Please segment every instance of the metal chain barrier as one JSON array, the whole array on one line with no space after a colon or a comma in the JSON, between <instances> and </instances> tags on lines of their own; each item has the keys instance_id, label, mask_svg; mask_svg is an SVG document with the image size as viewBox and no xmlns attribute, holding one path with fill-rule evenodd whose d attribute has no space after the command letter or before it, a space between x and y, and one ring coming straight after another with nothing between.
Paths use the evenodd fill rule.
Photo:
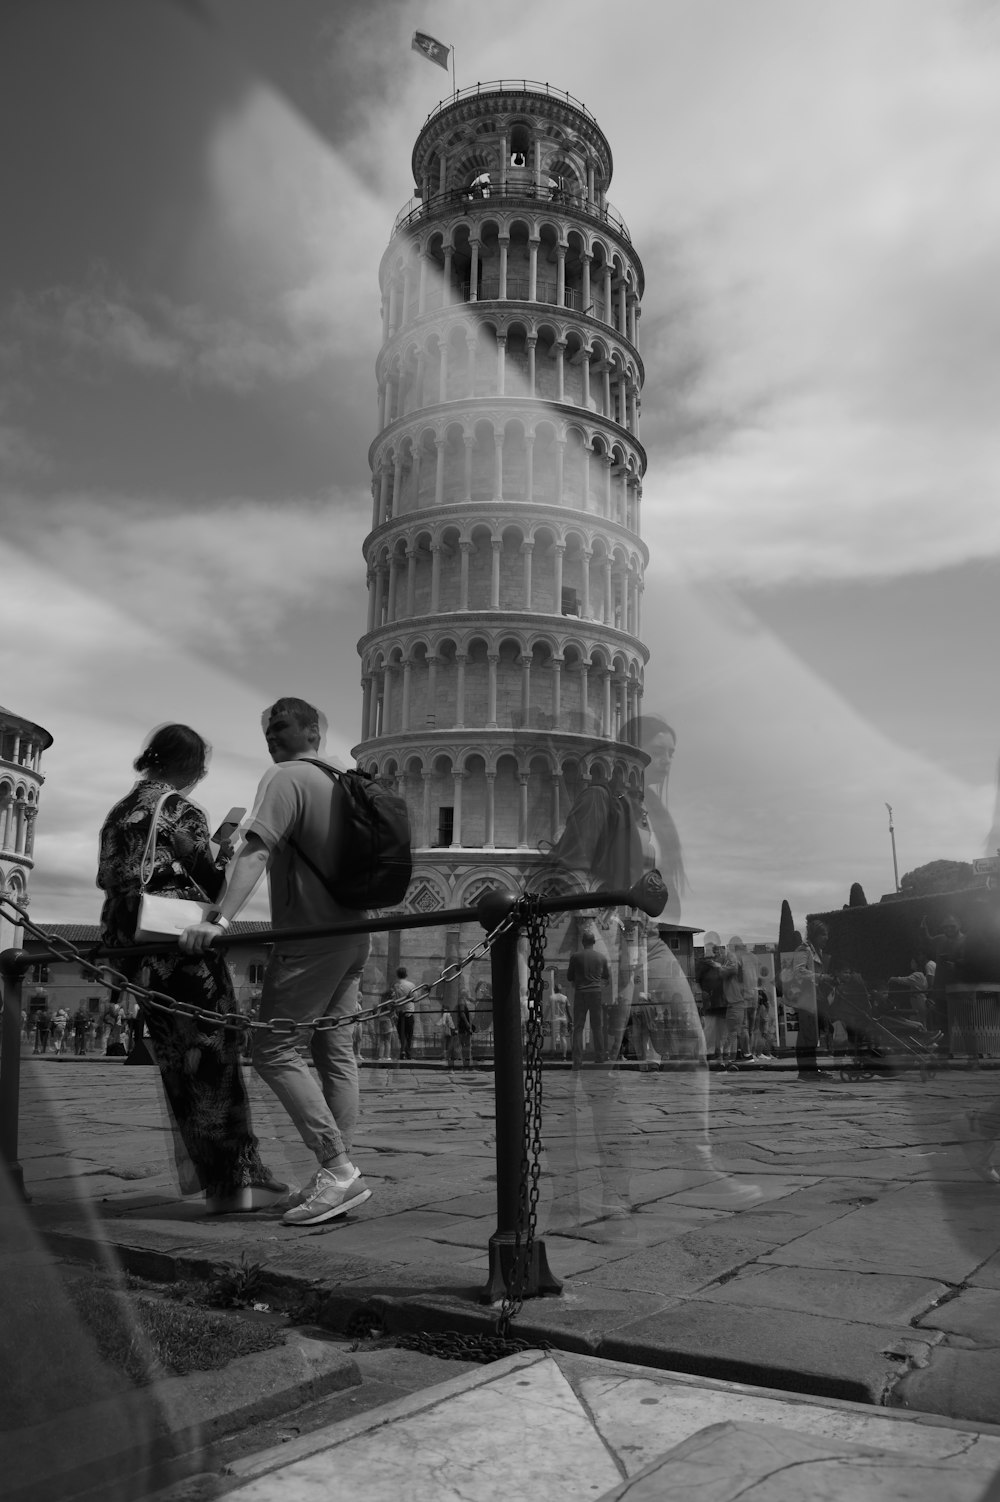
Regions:
<instances>
[{"instance_id":1,"label":"metal chain barrier","mask_svg":"<svg viewBox=\"0 0 1000 1502\"><path fill-rule=\"evenodd\" d=\"M369 1008L339 1017L323 1016L300 1022L291 1018L275 1017L264 1023L238 1012L223 1013L210 1011L190 1003L182 1003L126 975L109 964L98 964L69 940L47 933L29 920L9 899L0 897L0 907L12 909L15 916L10 921L44 943L59 961L77 963L88 977L109 989L130 993L151 1009L191 1019L209 1028L224 1028L240 1033L250 1041L255 1034L268 1032L290 1035L300 1031L324 1032L343 1026L351 1026L395 1012L397 1000L382 1001ZM407 999L415 1004L429 998L436 987L457 978L474 961L488 956L494 942L517 922L517 910L513 909L497 926L461 958L446 966L435 980L416 986Z\"/></svg>"},{"instance_id":2,"label":"metal chain barrier","mask_svg":"<svg viewBox=\"0 0 1000 1502\"><path fill-rule=\"evenodd\" d=\"M549 1350L551 1345L543 1340L514 1338L509 1328L523 1307L524 1291L530 1269L537 1227L537 1215L540 1190L542 1113L543 985L548 918L539 911L540 897L524 894L511 914L528 937L528 1015L525 1027L524 1071L524 1113L520 1170L521 1180L511 1279L501 1305L494 1335L479 1333L466 1335L457 1331L400 1333L395 1339L395 1346L447 1359L473 1361L486 1364L529 1350ZM375 1315L373 1333L384 1333L385 1327Z\"/></svg>"},{"instance_id":3,"label":"metal chain barrier","mask_svg":"<svg viewBox=\"0 0 1000 1502\"><path fill-rule=\"evenodd\" d=\"M541 1171L542 1109L543 996L547 918L540 910L540 896L524 894L506 916L462 958L445 967L436 981L422 984L409 995L414 1002L427 998L436 985L455 979L474 961L488 955L496 939L518 925L528 938L527 1020L524 1031L524 1112L521 1150L519 1203L511 1279L499 1311L495 1334L463 1334L457 1331L402 1333L395 1337L394 1346L450 1359L488 1363L532 1349L549 1350L548 1342L513 1338L509 1326L521 1311L535 1242ZM301 1023L282 1017L263 1023L236 1013L218 1014L173 999L124 975L109 964L97 964L69 940L45 933L7 899L0 897L0 907L14 908L14 922L43 943L60 960L79 964L86 974L103 986L128 992L158 1011L189 1017L210 1027L232 1028L251 1038L255 1032L276 1031L287 1033L309 1029L324 1031L334 1026L350 1025L394 1011L395 1002L384 1002L341 1019L317 1018ZM367 1316L359 1322L373 1328L357 1329L359 1339L387 1334L378 1316Z\"/></svg>"}]
</instances>

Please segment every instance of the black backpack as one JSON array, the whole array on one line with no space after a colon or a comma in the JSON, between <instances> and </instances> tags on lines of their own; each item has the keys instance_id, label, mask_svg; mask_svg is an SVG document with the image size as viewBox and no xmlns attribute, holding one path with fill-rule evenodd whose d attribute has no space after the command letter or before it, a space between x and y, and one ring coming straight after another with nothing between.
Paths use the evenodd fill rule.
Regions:
<instances>
[{"instance_id":1,"label":"black backpack","mask_svg":"<svg viewBox=\"0 0 1000 1502\"><path fill-rule=\"evenodd\" d=\"M405 800L390 789L383 779L356 768L340 771L312 758L302 758L317 766L342 788L344 795L344 836L340 849L333 853L332 871L323 873L292 839L290 845L340 905L357 910L397 906L405 896L412 874L409 818Z\"/></svg>"}]
</instances>

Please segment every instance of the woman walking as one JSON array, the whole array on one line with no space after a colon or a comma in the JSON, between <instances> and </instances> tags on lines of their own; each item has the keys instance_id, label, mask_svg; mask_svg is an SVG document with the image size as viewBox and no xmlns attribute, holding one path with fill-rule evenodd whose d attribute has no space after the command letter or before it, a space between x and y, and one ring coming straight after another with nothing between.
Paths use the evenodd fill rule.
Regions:
<instances>
[{"instance_id":1,"label":"woman walking","mask_svg":"<svg viewBox=\"0 0 1000 1502\"><path fill-rule=\"evenodd\" d=\"M170 723L154 732L134 766L141 776L131 791L111 809L102 827L97 883L106 894L101 917L101 943L111 947L134 944L142 891L180 898L217 898L224 881L223 865L213 858L205 816L185 796L207 772L208 744L188 726ZM139 1003L156 1058L175 1130L213 1213L253 1209L277 1202L289 1192L264 1166L251 1127L249 1101L240 1064L240 1034L143 1004ZM145 968L150 988L207 1012L227 1013L236 1010L232 982L221 952L188 957L177 950L122 958L115 967L132 980ZM144 858L155 819L151 876Z\"/></svg>"}]
</instances>

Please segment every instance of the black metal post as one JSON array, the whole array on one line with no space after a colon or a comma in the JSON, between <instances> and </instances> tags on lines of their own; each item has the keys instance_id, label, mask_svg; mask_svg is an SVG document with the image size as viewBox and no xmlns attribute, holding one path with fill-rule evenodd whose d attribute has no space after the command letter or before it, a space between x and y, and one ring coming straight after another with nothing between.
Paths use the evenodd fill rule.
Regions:
<instances>
[{"instance_id":1,"label":"black metal post","mask_svg":"<svg viewBox=\"0 0 1000 1502\"><path fill-rule=\"evenodd\" d=\"M489 1268L486 1286L481 1296L483 1302L498 1302L510 1291L514 1275L518 1225L527 1227L528 1185L521 1173L525 1109L523 1056L518 975L518 931L516 925L496 939L491 947L497 1183L497 1228L489 1243ZM562 1284L549 1270L544 1241L534 1238L521 1292L522 1297L561 1292ZM516 899L498 893L480 903L480 919L489 932L513 909Z\"/></svg>"},{"instance_id":2,"label":"black metal post","mask_svg":"<svg viewBox=\"0 0 1000 1502\"><path fill-rule=\"evenodd\" d=\"M27 962L21 950L6 950L0 956L0 973L3 979L2 1031L0 1035L0 1150L15 1187L25 1201L31 1202L25 1190L23 1171L18 1158L20 1064L22 1019L22 985Z\"/></svg>"}]
</instances>

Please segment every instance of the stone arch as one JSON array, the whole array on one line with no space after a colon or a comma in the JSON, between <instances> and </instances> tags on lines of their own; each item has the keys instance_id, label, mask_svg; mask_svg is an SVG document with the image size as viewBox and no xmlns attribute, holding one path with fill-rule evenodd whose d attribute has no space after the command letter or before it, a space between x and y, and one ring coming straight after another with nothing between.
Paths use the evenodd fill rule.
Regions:
<instances>
[{"instance_id":1,"label":"stone arch","mask_svg":"<svg viewBox=\"0 0 1000 1502\"><path fill-rule=\"evenodd\" d=\"M516 728L521 717L522 689L522 676L521 659L524 654L523 643L514 634L505 633L496 644L496 723L502 729Z\"/></svg>"},{"instance_id":2,"label":"stone arch","mask_svg":"<svg viewBox=\"0 0 1000 1502\"><path fill-rule=\"evenodd\" d=\"M501 453L501 465L503 494L504 500L517 501L526 500L526 477L525 424L518 418L511 418L504 423Z\"/></svg>"},{"instance_id":3,"label":"stone arch","mask_svg":"<svg viewBox=\"0 0 1000 1502\"><path fill-rule=\"evenodd\" d=\"M471 748L465 752L461 760L462 780L462 804L461 841L463 848L482 848L486 845L488 832L487 767L485 754L481 748Z\"/></svg>"},{"instance_id":4,"label":"stone arch","mask_svg":"<svg viewBox=\"0 0 1000 1502\"><path fill-rule=\"evenodd\" d=\"M504 749L496 755L494 793L494 843L498 848L511 849L518 847L520 831L520 811L521 799L520 770L516 757L511 751Z\"/></svg>"},{"instance_id":5,"label":"stone arch","mask_svg":"<svg viewBox=\"0 0 1000 1502\"><path fill-rule=\"evenodd\" d=\"M428 843L431 848L447 848L452 844L454 805L453 757L447 752L442 751L434 755L429 768L429 838Z\"/></svg>"},{"instance_id":6,"label":"stone arch","mask_svg":"<svg viewBox=\"0 0 1000 1502\"><path fill-rule=\"evenodd\" d=\"M492 590L492 578L493 536L491 527L485 521L475 523L469 530L468 575L468 610L485 610L491 608Z\"/></svg>"},{"instance_id":7,"label":"stone arch","mask_svg":"<svg viewBox=\"0 0 1000 1502\"><path fill-rule=\"evenodd\" d=\"M451 729L457 724L457 658L459 647L455 634L449 634L438 638L433 647L431 655L436 659L435 688L428 711L428 725L436 729Z\"/></svg>"},{"instance_id":8,"label":"stone arch","mask_svg":"<svg viewBox=\"0 0 1000 1502\"><path fill-rule=\"evenodd\" d=\"M556 505L559 501L557 484L558 474L558 447L556 426L548 419L536 422L532 454L532 493L525 498L540 504Z\"/></svg>"},{"instance_id":9,"label":"stone arch","mask_svg":"<svg viewBox=\"0 0 1000 1502\"><path fill-rule=\"evenodd\" d=\"M475 424L471 457L471 486L470 499L476 503L490 502L494 497L496 458L495 434L493 424L488 420L482 419Z\"/></svg>"}]
</instances>

